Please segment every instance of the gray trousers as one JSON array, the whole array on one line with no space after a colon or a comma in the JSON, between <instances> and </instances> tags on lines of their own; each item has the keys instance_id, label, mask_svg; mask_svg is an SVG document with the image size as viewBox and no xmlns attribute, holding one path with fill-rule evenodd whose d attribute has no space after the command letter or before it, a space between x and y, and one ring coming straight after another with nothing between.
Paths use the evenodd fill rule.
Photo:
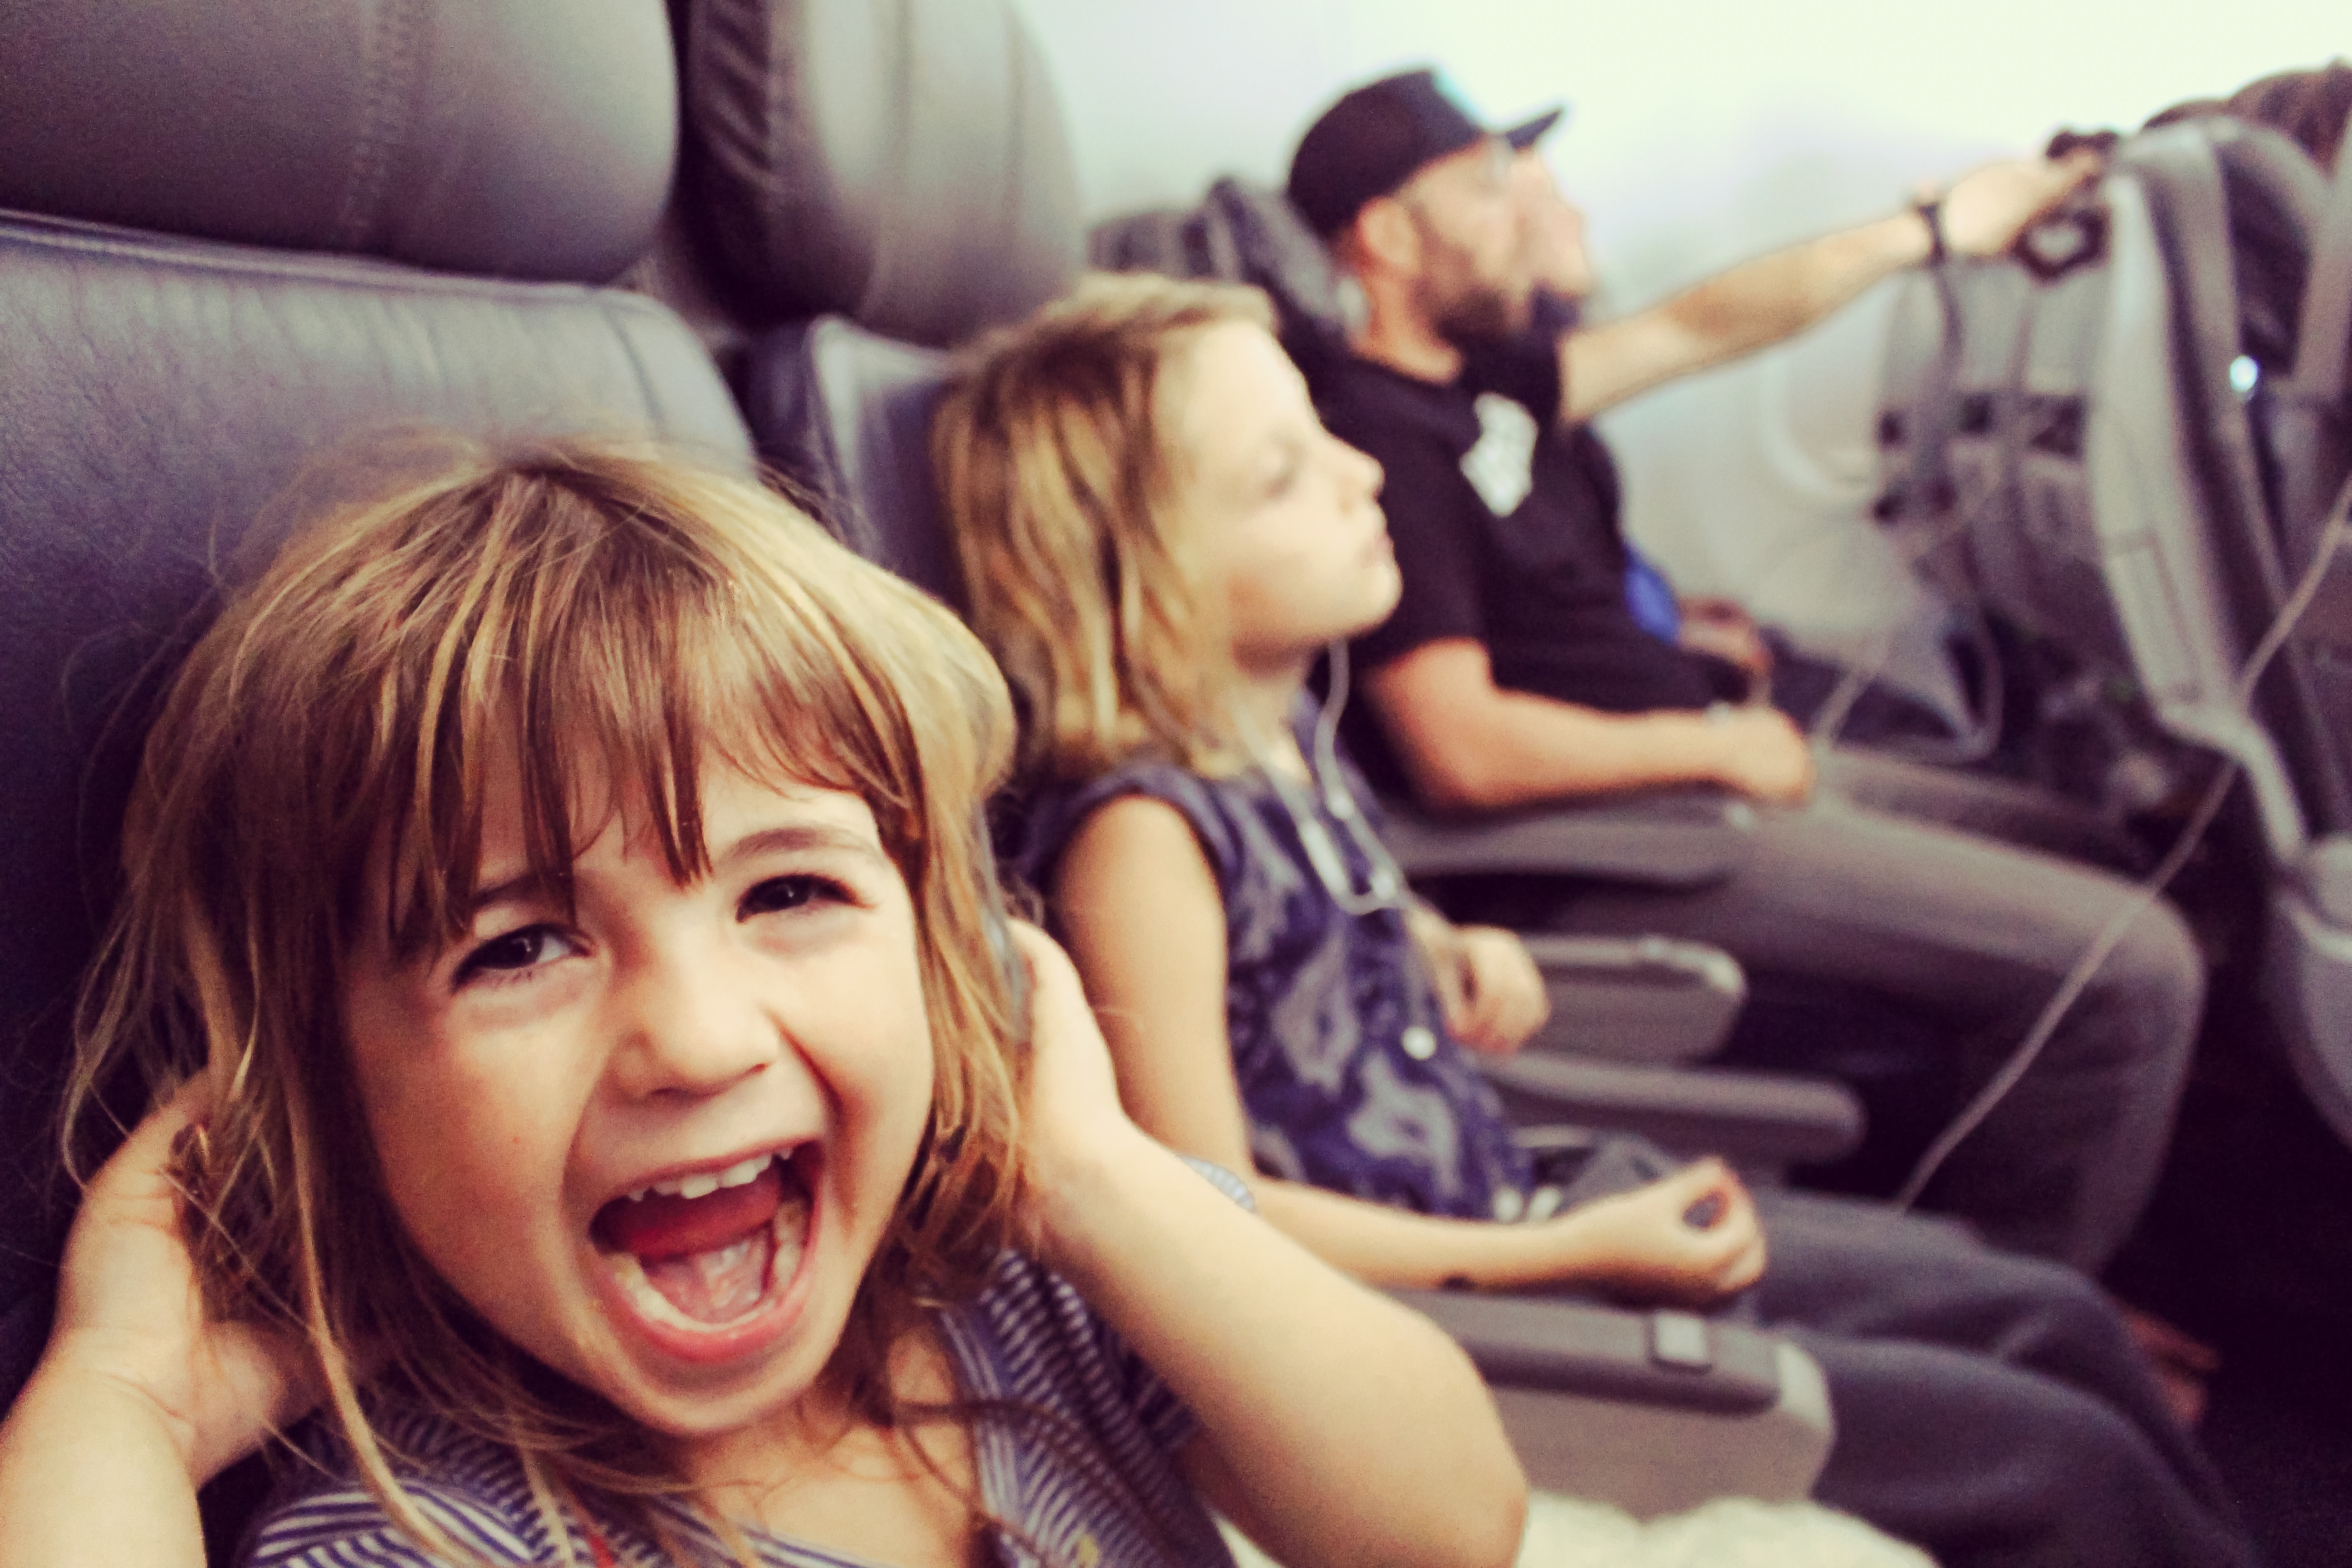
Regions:
<instances>
[{"instance_id":1,"label":"gray trousers","mask_svg":"<svg viewBox=\"0 0 2352 1568\"><path fill-rule=\"evenodd\" d=\"M1925 1548L1946 1568L2236 1568L2258 1561L2207 1460L2170 1415L2150 1373L2105 1295L2073 1269L1986 1248L1953 1226L1898 1216L1880 1206L1828 1197L1769 1192L1758 1195L1771 1257L1752 1300L1763 1322L1799 1342L1824 1369L1837 1435L1815 1497Z\"/></svg>"},{"instance_id":2,"label":"gray trousers","mask_svg":"<svg viewBox=\"0 0 2352 1568\"><path fill-rule=\"evenodd\" d=\"M1801 808L1760 808L1747 863L1726 881L1688 890L1594 884L1568 894L1541 916L1551 929L1588 933L1665 934L1711 942L1733 953L1761 984L1783 979L1863 997L1929 1026L1966 1092L1996 1074L2079 955L2135 893L2131 883L2061 853L2098 858L2116 849L2113 831L2063 802L2016 786L1856 752L1839 752L1827 762L1815 799ZM2140 915L2018 1085L1944 1167L1927 1202L1969 1218L2000 1245L2097 1272L2119 1247L2147 1200L2167 1146L2202 1005L2203 964L2179 917L2161 901Z\"/></svg>"}]
</instances>

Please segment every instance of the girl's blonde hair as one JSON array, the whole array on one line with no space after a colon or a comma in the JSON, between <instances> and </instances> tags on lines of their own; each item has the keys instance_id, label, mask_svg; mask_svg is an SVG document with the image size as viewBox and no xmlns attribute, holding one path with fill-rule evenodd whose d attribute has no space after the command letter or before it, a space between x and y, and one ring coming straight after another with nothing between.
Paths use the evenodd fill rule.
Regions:
<instances>
[{"instance_id":1,"label":"girl's blonde hair","mask_svg":"<svg viewBox=\"0 0 2352 1568\"><path fill-rule=\"evenodd\" d=\"M917 1305L968 1298L1007 1240L1024 1178L1015 1125L1022 1068L1014 1001L991 934L981 808L1008 763L1013 723L1004 685L980 645L945 609L836 544L801 511L753 484L620 448L572 447L502 461L471 451L428 478L330 516L292 539L255 586L236 595L180 670L145 749L122 840L126 893L83 999L68 1136L84 1144L104 1134L96 1088L134 1058L157 1094L197 1073L211 1077L215 1109L183 1175L196 1196L194 1249L209 1310L287 1331L316 1351L334 1413L377 1500L424 1541L439 1539L394 1482L398 1453L369 1422L362 1356L400 1399L517 1451L541 1501L584 1488L621 1501L685 1489L646 1437L606 1403L556 1378L486 1327L432 1270L392 1212L358 1101L340 1008L342 970L367 921L381 921L395 955L419 955L461 936L476 883L488 770L501 753L520 758L530 869L558 889L612 797L639 797L675 876L707 869L698 785L712 766L861 796L909 891L937 1071L930 1122L828 1373L865 1415L892 1420L887 1355Z\"/></svg>"},{"instance_id":2,"label":"girl's blonde hair","mask_svg":"<svg viewBox=\"0 0 2352 1568\"><path fill-rule=\"evenodd\" d=\"M1141 749L1157 748L1193 770L1216 774L1238 765L1223 708L1234 673L1216 605L1207 602L1170 513L1180 473L1171 444L1164 389L1171 363L1208 328L1236 321L1271 328L1271 308L1256 289L1131 274L1090 276L1070 297L977 342L961 364L933 418L932 458L977 627L998 658L1025 710L1024 769L1070 780L1094 776Z\"/></svg>"}]
</instances>

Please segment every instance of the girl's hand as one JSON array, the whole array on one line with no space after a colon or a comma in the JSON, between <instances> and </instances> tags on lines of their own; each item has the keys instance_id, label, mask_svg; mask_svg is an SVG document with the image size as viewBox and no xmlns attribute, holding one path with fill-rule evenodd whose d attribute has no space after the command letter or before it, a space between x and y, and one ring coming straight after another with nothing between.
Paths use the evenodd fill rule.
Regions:
<instances>
[{"instance_id":1,"label":"girl's hand","mask_svg":"<svg viewBox=\"0 0 2352 1568\"><path fill-rule=\"evenodd\" d=\"M1313 1568L1391 1561L1472 1568L1508 1562L1520 1536L1526 1483L1468 1358L1428 1321L1340 1276L1150 1140L1122 1111L1112 1062L1071 962L1041 931L1016 926L1015 940L1031 965L1033 1046L1022 1140L1031 1163L1030 1213L1036 1258L1066 1280L1199 1419L1200 1431L1178 1458L1192 1488L1282 1563Z\"/></svg>"},{"instance_id":2,"label":"girl's hand","mask_svg":"<svg viewBox=\"0 0 2352 1568\"><path fill-rule=\"evenodd\" d=\"M1765 1237L1750 1195L1734 1173L1720 1159L1709 1158L1632 1192L1585 1204L1549 1222L1564 1246L1563 1278L1595 1283L1641 1303L1703 1307L1754 1283L1763 1273L1767 1258Z\"/></svg>"},{"instance_id":3,"label":"girl's hand","mask_svg":"<svg viewBox=\"0 0 2352 1568\"><path fill-rule=\"evenodd\" d=\"M1467 1048L1486 1055L1501 1056L1516 1051L1549 1019L1550 1009L1549 994L1538 968L1520 938L1507 930L1484 926L1457 927L1458 981L1453 986L1440 985L1449 1031Z\"/></svg>"},{"instance_id":4,"label":"girl's hand","mask_svg":"<svg viewBox=\"0 0 2352 1568\"><path fill-rule=\"evenodd\" d=\"M1058 944L1034 925L1013 921L1012 933L1030 969L1031 1058L1023 1130L1040 1195L1050 1217L1059 1191L1070 1181L1085 1181L1102 1160L1118 1158L1123 1144L1144 1138L1124 1111L1108 1051L1073 964Z\"/></svg>"},{"instance_id":5,"label":"girl's hand","mask_svg":"<svg viewBox=\"0 0 2352 1568\"><path fill-rule=\"evenodd\" d=\"M151 1411L181 1456L193 1483L199 1486L318 1402L319 1393L311 1362L301 1344L249 1325L206 1319L183 1226L184 1199L172 1173L175 1148L210 1110L209 1084L199 1078L144 1120L89 1185L65 1249L55 1326L36 1380L69 1380L105 1397L126 1398Z\"/></svg>"},{"instance_id":6,"label":"girl's hand","mask_svg":"<svg viewBox=\"0 0 2352 1568\"><path fill-rule=\"evenodd\" d=\"M1407 906L1405 920L1438 1000L1446 1028L1465 1048L1497 1057L1516 1051L1550 1016L1549 990L1525 945L1514 933L1494 927L1454 925L1433 909L1417 900Z\"/></svg>"}]
</instances>

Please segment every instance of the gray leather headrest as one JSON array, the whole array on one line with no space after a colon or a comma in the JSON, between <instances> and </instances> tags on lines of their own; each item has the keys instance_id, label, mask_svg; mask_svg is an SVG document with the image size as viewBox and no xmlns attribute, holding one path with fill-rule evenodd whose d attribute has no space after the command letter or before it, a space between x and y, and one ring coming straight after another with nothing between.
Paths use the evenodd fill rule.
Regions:
<instances>
[{"instance_id":1,"label":"gray leather headrest","mask_svg":"<svg viewBox=\"0 0 2352 1568\"><path fill-rule=\"evenodd\" d=\"M951 344L984 326L1018 319L1066 287L1079 266L1083 243L1076 180L1058 106L1041 58L1007 0L688 0L682 51L686 125L685 199L737 297L730 303L754 325L838 311L881 333L920 343Z\"/></svg>"},{"instance_id":2,"label":"gray leather headrest","mask_svg":"<svg viewBox=\"0 0 2352 1568\"><path fill-rule=\"evenodd\" d=\"M965 596L932 476L929 449L929 418L947 380L946 355L878 336L840 317L824 317L780 328L752 342L745 355L740 384L747 420L760 456L802 489L816 513L850 547L961 610Z\"/></svg>"},{"instance_id":3,"label":"gray leather headrest","mask_svg":"<svg viewBox=\"0 0 2352 1568\"><path fill-rule=\"evenodd\" d=\"M605 0L551 7L534 0L51 0L9 7L5 68L0 68L0 207L273 247L364 254L457 271L598 282L614 276L646 248L667 196L677 151L677 79L662 0Z\"/></svg>"}]
</instances>

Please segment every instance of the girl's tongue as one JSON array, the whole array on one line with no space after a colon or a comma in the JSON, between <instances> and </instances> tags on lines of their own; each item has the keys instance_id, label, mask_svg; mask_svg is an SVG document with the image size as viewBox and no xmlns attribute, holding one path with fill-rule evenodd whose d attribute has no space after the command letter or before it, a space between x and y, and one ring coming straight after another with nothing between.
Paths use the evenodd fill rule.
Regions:
<instances>
[{"instance_id":1,"label":"girl's tongue","mask_svg":"<svg viewBox=\"0 0 2352 1568\"><path fill-rule=\"evenodd\" d=\"M698 1323L718 1325L739 1318L757 1305L767 1289L779 1246L778 1215L789 1204L794 1208L793 1236L796 1240L805 1224L807 1192L786 1161L773 1160L751 1181L694 1197L656 1193L612 1200L598 1213L592 1230L601 1246L635 1258L646 1284L678 1314Z\"/></svg>"}]
</instances>

